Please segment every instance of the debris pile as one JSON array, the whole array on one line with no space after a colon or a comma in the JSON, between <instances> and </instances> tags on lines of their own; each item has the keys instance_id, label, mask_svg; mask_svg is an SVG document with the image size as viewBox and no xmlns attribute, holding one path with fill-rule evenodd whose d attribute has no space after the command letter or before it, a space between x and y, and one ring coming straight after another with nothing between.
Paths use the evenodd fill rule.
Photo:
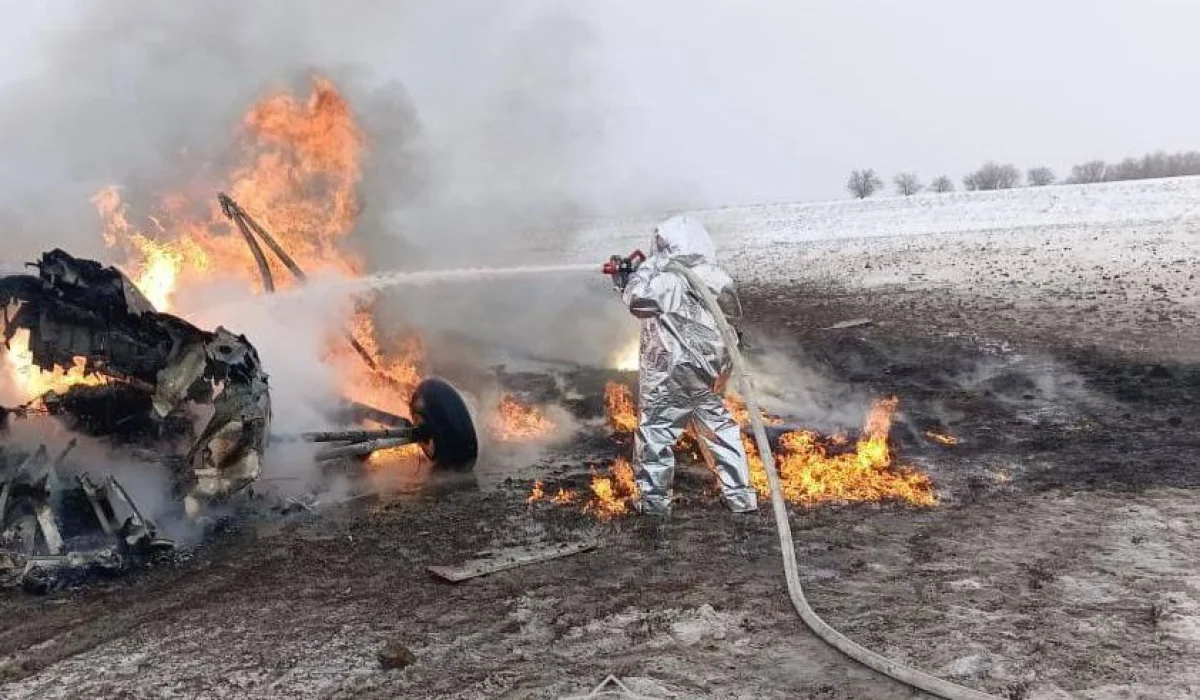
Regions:
<instances>
[{"instance_id":1,"label":"debris pile","mask_svg":"<svg viewBox=\"0 0 1200 700\"><path fill-rule=\"evenodd\" d=\"M86 473L66 478L60 470L72 444L57 459L51 460L45 445L40 445L32 454L0 446L0 585L20 585L30 592L42 593L91 575L120 573L137 564L174 549L172 541L159 536L155 524L143 515L120 483L110 476L97 486Z\"/></svg>"}]
</instances>

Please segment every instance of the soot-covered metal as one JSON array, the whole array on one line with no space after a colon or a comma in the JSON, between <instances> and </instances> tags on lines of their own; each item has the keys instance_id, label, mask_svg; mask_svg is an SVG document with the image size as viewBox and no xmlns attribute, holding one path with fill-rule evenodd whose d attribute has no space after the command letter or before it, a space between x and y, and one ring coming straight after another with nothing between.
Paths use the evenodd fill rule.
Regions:
<instances>
[{"instance_id":1,"label":"soot-covered metal","mask_svg":"<svg viewBox=\"0 0 1200 700\"><path fill-rule=\"evenodd\" d=\"M31 265L38 273L0 278L0 320L5 346L11 349L15 334L26 331L31 364L42 370L83 366L82 382L64 383L18 406L0 407L0 431L11 431L13 421L40 414L54 417L68 430L152 455L171 475L175 493L191 516L244 490L259 477L271 416L268 380L255 349L245 337L221 328L206 332L173 315L158 312L121 271L55 249ZM96 485L85 473L67 479L58 471L68 454L52 460L44 445L21 445L9 438L0 441L0 571L18 571L26 584L42 588L48 572L70 569L120 569L132 559L165 545L118 481L110 477Z\"/></svg>"}]
</instances>

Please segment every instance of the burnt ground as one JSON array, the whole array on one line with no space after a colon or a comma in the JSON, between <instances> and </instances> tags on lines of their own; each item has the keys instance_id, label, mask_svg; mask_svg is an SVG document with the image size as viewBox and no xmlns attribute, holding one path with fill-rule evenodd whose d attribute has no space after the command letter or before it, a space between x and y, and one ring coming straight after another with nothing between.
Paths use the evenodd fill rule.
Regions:
<instances>
[{"instance_id":1,"label":"burnt ground","mask_svg":"<svg viewBox=\"0 0 1200 700\"><path fill-rule=\"evenodd\" d=\"M892 435L904 461L932 475L942 503L926 510L890 504L834 505L793 509L792 521L806 590L815 609L844 633L879 652L1006 698L1200 698L1200 674L1192 670L1200 645L1200 596L1196 445L1200 366L1167 360L1146 339L1192 342L1185 318L1148 312L1136 327L1115 325L1102 307L1034 304L946 293L798 285L745 291L751 339L762 339L846 395L897 394L903 411ZM525 506L527 481L494 490L450 489L406 499L351 503L315 514L236 525L179 563L43 598L0 592L0 668L6 697L225 698L548 698L585 693L613 673L648 695L663 697L871 699L914 698L912 692L857 666L824 646L802 627L787 602L772 515L734 516L723 511L703 474L683 472L677 486L687 499L661 531L631 517L600 524L572 509ZM429 577L424 568L498 545L575 539L586 534L601 537L596 551L451 585ZM610 459L621 446L602 436L574 444L544 466L550 484L578 482L588 460ZM404 669L382 670L376 653L393 641L411 649L415 660ZM920 436L932 426L961 438L956 448L938 447ZM825 328L854 317L871 317L873 324L839 331ZM1122 302L1120 316L1139 315Z\"/></svg>"}]
</instances>

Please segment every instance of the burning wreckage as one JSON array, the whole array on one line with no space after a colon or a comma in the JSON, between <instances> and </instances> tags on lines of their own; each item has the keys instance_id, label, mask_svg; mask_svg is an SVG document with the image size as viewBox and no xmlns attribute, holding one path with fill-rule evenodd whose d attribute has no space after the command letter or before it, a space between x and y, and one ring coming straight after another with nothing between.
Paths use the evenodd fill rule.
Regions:
<instances>
[{"instance_id":1,"label":"burning wreckage","mask_svg":"<svg viewBox=\"0 0 1200 700\"><path fill-rule=\"evenodd\" d=\"M0 407L0 577L40 592L76 574L120 571L174 547L113 476L96 483L84 471L67 478L65 467L75 439L59 455L51 455L46 445L19 445L11 438L12 422L38 415L51 416L71 432L104 439L129 450L149 451L171 476L173 501L181 501L187 517L196 517L208 506L248 492L261 473L271 422L269 382L256 350L246 337L222 328L206 332L175 316L157 311L122 271L54 249L32 265L38 274L0 277L0 311L5 347L10 347L16 334L26 334L32 365L44 371L74 367L83 380L49 391L18 407ZM437 466L469 470L479 452L473 421L463 399L450 384L432 377L418 385L410 400L411 420L358 403L344 402L340 415L329 417L336 424L370 421L386 426L378 430L344 430L302 435L304 441L334 443L315 455L321 461L365 458L376 450L416 443Z\"/></svg>"}]
</instances>

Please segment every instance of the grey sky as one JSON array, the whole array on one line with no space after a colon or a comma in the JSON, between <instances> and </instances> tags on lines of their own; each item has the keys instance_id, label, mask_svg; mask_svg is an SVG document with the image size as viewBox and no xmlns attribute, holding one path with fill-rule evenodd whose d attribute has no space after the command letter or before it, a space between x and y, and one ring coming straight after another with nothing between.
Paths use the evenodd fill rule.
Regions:
<instances>
[{"instance_id":1,"label":"grey sky","mask_svg":"<svg viewBox=\"0 0 1200 700\"><path fill-rule=\"evenodd\" d=\"M729 0L593 0L505 2L452 2L398 3L406 8L381 17L376 2L337 2L339 21L328 24L328 10L296 10L312 18L311 65L369 63L377 80L397 79L404 84L429 135L489 149L487 122L497 103L485 88L499 49L549 7L568 8L586 30L575 65L553 74L554 85L506 76L506 90L536 100L542 88L572 95L573 114L590 116L579 137L595 139L596 151L577 163L595 204L608 211L685 201L715 205L766 200L841 198L848 170L869 165L888 177L899 170L916 170L926 179L946 172L956 180L985 159L1007 160L1023 168L1046 163L1059 170L1089 158L1115 159L1152 150L1199 149L1200 51L1193 40L1200 23L1200 4L1191 0L906 0L743 1ZM17 97L13 84L54 63L52 43L70 42L91 2L4 0L6 21L0 28L0 104ZM550 61L568 46L535 55L529 60ZM464 145L453 156L466 162L476 156Z\"/></svg>"}]
</instances>

